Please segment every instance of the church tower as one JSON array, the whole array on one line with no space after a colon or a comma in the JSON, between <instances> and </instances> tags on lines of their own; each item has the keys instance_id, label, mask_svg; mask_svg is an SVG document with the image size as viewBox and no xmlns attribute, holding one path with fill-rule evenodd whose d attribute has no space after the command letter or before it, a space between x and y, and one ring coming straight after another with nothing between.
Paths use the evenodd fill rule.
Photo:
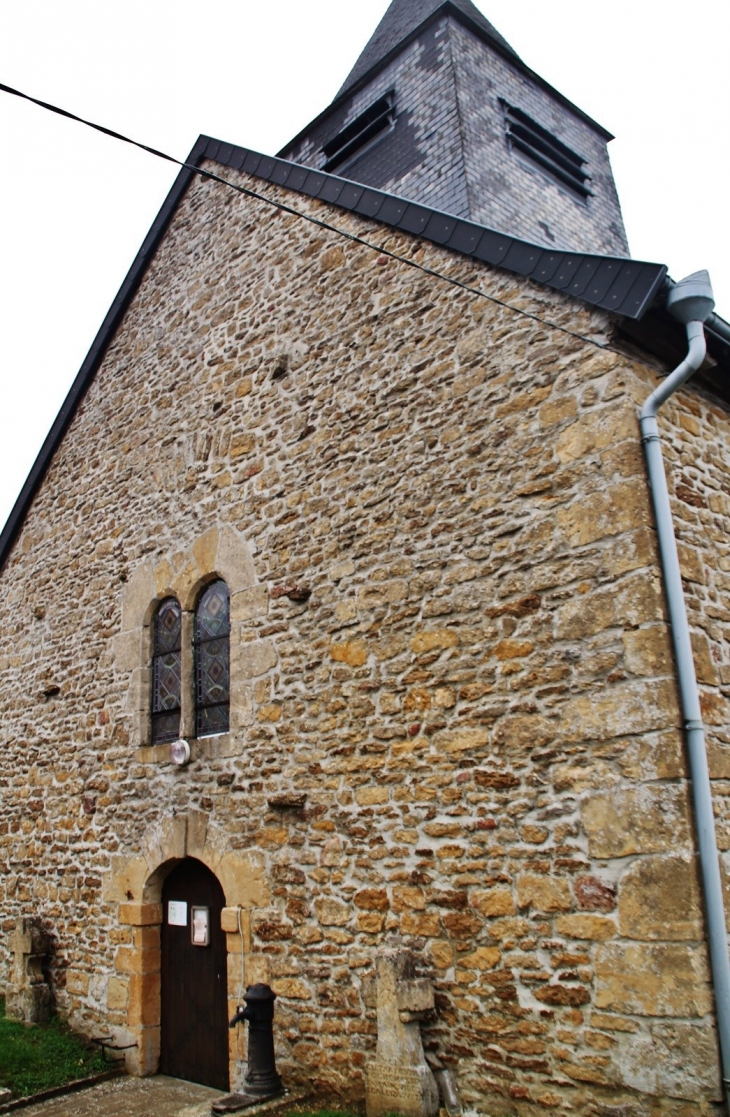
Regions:
<instances>
[{"instance_id":1,"label":"church tower","mask_svg":"<svg viewBox=\"0 0 730 1117\"><path fill-rule=\"evenodd\" d=\"M628 247L607 149L611 135L531 70L470 0L394 0L332 103L278 154L284 158L354 180L548 247L626 256Z\"/></svg>"}]
</instances>

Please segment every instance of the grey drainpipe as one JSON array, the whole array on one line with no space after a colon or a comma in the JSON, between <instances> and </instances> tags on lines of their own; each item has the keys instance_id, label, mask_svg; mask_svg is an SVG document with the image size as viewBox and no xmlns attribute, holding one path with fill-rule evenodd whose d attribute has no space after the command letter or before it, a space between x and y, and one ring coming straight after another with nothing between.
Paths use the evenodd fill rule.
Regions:
<instances>
[{"instance_id":1,"label":"grey drainpipe","mask_svg":"<svg viewBox=\"0 0 730 1117\"><path fill-rule=\"evenodd\" d=\"M656 416L659 408L702 364L706 353L704 323L713 312L714 303L708 272L699 272L674 285L669 294L667 304L671 313L685 324L689 343L688 356L646 400L640 412L640 423L648 470L679 683L688 754L707 921L709 946L726 1101L730 1114L730 960L706 746L680 569Z\"/></svg>"}]
</instances>

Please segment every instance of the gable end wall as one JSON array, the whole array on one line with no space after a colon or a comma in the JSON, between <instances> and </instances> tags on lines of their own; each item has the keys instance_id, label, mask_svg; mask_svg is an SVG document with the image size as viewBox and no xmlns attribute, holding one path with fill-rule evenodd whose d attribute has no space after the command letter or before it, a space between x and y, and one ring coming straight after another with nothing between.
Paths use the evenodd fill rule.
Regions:
<instances>
[{"instance_id":1,"label":"gable end wall","mask_svg":"<svg viewBox=\"0 0 730 1117\"><path fill-rule=\"evenodd\" d=\"M639 1116L715 1114L719 1096L714 1028L676 694L635 414L655 378L644 366L440 282L207 181L192 184L56 456L3 573L0 810L2 966L15 917L39 914L56 940L52 977L58 1004L79 1028L125 1038L147 1028L144 1071L154 1070L154 975L135 993L136 942L159 915L123 905L155 903L164 866L198 846L213 868L241 862L256 868L230 895L245 896L247 980L270 980L277 992L277 1058L286 1080L357 1098L375 1041L375 1018L366 993L376 948L397 936L412 947L437 986L437 1016L425 1030L426 1046L455 1070L465 1106L505 1115L571 1107L586 1117L620 1105ZM176 770L141 738L148 661L139 627L158 595L218 571L222 537L243 540L244 572L233 615L234 727L226 739L195 742L189 767ZM728 745L725 539L728 416L710 400L690 391L671 407L671 453L682 468L675 491L712 753L723 850ZM610 325L601 313L299 197L296 203L557 324L605 342ZM280 809L274 799L306 794L304 809Z\"/></svg>"}]
</instances>

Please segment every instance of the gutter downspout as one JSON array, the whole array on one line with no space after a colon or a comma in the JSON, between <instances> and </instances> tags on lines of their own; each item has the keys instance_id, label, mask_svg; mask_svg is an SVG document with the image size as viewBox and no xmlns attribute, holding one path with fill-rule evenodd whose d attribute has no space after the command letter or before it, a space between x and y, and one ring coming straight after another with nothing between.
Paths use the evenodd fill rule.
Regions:
<instances>
[{"instance_id":1,"label":"gutter downspout","mask_svg":"<svg viewBox=\"0 0 730 1117\"><path fill-rule=\"evenodd\" d=\"M699 272L676 284L669 293L668 310L686 325L689 347L687 357L646 400L640 412L640 423L655 516L660 555L677 669L688 754L707 921L708 937L726 1103L730 1115L730 960L707 754L684 595L656 415L659 408L702 365L706 352L704 323L713 311L714 303L708 272Z\"/></svg>"}]
</instances>

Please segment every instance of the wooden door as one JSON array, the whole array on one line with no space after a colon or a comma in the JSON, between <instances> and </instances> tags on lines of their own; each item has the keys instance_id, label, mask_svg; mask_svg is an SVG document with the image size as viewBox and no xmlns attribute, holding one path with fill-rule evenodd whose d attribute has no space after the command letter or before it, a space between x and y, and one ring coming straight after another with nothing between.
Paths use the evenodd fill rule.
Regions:
<instances>
[{"instance_id":1,"label":"wooden door","mask_svg":"<svg viewBox=\"0 0 730 1117\"><path fill-rule=\"evenodd\" d=\"M165 881L162 894L163 912L161 943L161 1073L228 1091L227 957L225 935L221 928L221 911L225 902L222 888L213 873L199 861L189 858L173 869ZM194 945L192 922L193 908L208 908L208 945Z\"/></svg>"}]
</instances>

